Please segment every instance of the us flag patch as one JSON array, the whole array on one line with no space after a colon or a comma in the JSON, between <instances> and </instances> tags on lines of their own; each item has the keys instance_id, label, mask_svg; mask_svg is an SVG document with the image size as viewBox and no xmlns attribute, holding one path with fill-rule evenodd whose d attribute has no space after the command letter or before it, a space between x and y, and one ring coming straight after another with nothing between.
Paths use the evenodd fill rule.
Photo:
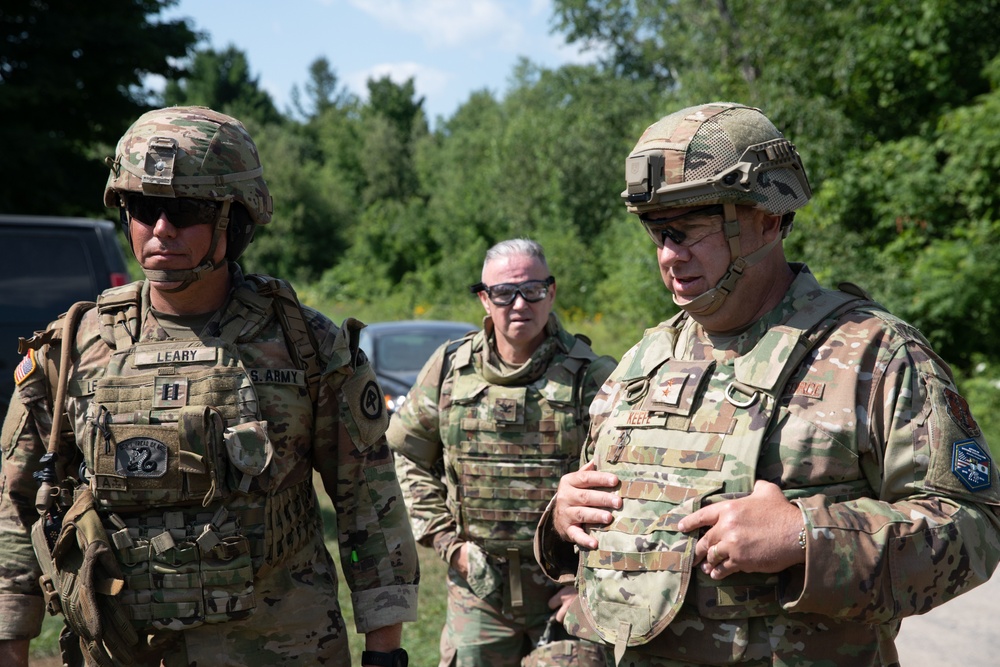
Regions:
<instances>
[{"instance_id":1,"label":"us flag patch","mask_svg":"<svg viewBox=\"0 0 1000 667\"><path fill-rule=\"evenodd\" d=\"M35 359L35 351L30 349L29 348L28 352L15 369L14 374L15 384L19 385L37 369L37 365Z\"/></svg>"}]
</instances>

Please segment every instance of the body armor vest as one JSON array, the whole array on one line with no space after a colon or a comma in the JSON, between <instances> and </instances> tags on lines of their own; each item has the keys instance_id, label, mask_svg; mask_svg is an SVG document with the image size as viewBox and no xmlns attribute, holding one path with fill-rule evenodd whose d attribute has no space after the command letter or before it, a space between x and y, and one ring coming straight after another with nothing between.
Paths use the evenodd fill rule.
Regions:
<instances>
[{"instance_id":1,"label":"body armor vest","mask_svg":"<svg viewBox=\"0 0 1000 667\"><path fill-rule=\"evenodd\" d=\"M653 332L622 375L616 406L596 438L594 459L597 469L612 472L619 478L623 504L610 525L592 529L600 544L597 550L581 551L578 582L583 623L604 641L615 645L616 663L627 648L644 644L665 630L687 599L697 604L699 617L727 620L780 612L777 590L778 575L737 573L717 582L693 567L694 547L699 535L678 532L678 521L708 503L748 494L753 489L758 456L786 383L812 349L836 323L841 314L868 302L848 293L823 290L784 324L770 328L748 354L731 360L688 360L674 356L682 314ZM689 595L692 577L697 583Z\"/></svg>"},{"instance_id":2,"label":"body armor vest","mask_svg":"<svg viewBox=\"0 0 1000 667\"><path fill-rule=\"evenodd\" d=\"M446 471L455 492L448 495L448 506L457 521L460 538L477 543L489 554L502 557L532 559L532 540L541 514L555 492L559 479L577 465L584 434L586 406L582 406L583 379L588 365L597 357L587 345L565 332L559 332L570 351L559 361L560 352L539 380L520 386L490 384L477 372L474 361L473 339L467 339L455 352L453 364L454 379L450 406L441 412L441 433L445 445Z\"/></svg>"},{"instance_id":3,"label":"body armor vest","mask_svg":"<svg viewBox=\"0 0 1000 667\"><path fill-rule=\"evenodd\" d=\"M278 540L290 552L302 544L288 544L295 532L274 536L274 512L284 506L304 515L315 509L315 497L310 484L299 484L269 499L266 472L273 455L267 422L261 420L255 388L236 343L253 340L273 315L286 324L264 281L239 282L227 307L205 329L216 334L157 341L140 340L142 315L148 311L148 293L141 282L105 292L98 301L102 337L114 350L103 376L97 380L88 415L92 437L83 449L91 488L111 537L127 583L119 598L137 629L179 629L247 617L256 607L253 588L254 573L274 555L266 540ZM297 543L310 537L299 534Z\"/></svg>"}]
</instances>

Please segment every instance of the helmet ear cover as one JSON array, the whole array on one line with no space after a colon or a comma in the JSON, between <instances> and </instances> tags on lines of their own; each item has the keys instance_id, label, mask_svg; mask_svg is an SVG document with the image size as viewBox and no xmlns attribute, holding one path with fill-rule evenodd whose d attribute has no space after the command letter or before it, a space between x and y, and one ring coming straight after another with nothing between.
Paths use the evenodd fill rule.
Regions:
<instances>
[{"instance_id":1,"label":"helmet ear cover","mask_svg":"<svg viewBox=\"0 0 1000 667\"><path fill-rule=\"evenodd\" d=\"M242 254L253 240L256 227L250 214L244 205L238 202L233 202L230 211L230 220L227 230L227 242L226 259L230 261L236 261Z\"/></svg>"}]
</instances>

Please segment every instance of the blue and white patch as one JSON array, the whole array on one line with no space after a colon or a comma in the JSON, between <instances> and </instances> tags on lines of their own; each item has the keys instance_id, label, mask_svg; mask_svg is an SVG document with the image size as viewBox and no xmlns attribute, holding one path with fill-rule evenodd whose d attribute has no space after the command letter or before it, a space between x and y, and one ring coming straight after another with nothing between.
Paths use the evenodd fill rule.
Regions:
<instances>
[{"instance_id":1,"label":"blue and white patch","mask_svg":"<svg viewBox=\"0 0 1000 667\"><path fill-rule=\"evenodd\" d=\"M974 440L969 439L953 443L952 465L951 470L955 475L969 491L976 492L991 488L991 459L988 453Z\"/></svg>"}]
</instances>

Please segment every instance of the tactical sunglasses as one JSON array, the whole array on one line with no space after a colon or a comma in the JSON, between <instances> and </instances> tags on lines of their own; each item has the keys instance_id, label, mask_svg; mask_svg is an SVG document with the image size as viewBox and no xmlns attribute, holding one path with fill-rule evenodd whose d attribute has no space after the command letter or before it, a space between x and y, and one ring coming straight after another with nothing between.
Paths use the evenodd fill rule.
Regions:
<instances>
[{"instance_id":1,"label":"tactical sunglasses","mask_svg":"<svg viewBox=\"0 0 1000 667\"><path fill-rule=\"evenodd\" d=\"M518 294L526 301L530 303L538 302L546 298L549 286L555 283L554 277L550 276L543 280L531 280L519 283L503 283L487 287L483 281L470 286L470 291L474 294L485 291L493 304L500 306L507 306L514 302Z\"/></svg>"},{"instance_id":2,"label":"tactical sunglasses","mask_svg":"<svg viewBox=\"0 0 1000 667\"><path fill-rule=\"evenodd\" d=\"M165 212L169 221L174 227L179 229L204 224L214 224L218 218L219 210L219 203L208 200L189 198L152 197L132 193L125 198L125 207L132 218L144 225L151 226L155 225L161 214Z\"/></svg>"},{"instance_id":3,"label":"tactical sunglasses","mask_svg":"<svg viewBox=\"0 0 1000 667\"><path fill-rule=\"evenodd\" d=\"M676 245L690 247L707 237L722 230L722 227L711 224L704 224L691 227L688 231L681 231L670 225L686 219L705 218L720 216L724 216L724 207L720 205L709 205L688 211L680 215L667 218L650 219L646 214L639 217L647 233L658 248L662 248L667 238Z\"/></svg>"}]
</instances>

